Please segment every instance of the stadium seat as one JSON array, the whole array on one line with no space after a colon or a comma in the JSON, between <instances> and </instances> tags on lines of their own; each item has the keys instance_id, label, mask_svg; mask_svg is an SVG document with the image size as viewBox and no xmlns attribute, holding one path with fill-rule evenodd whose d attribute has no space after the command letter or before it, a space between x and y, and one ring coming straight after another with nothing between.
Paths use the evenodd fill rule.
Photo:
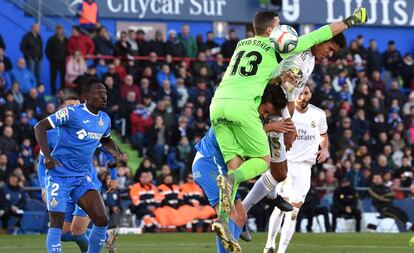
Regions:
<instances>
[{"instance_id":1,"label":"stadium seat","mask_svg":"<svg viewBox=\"0 0 414 253\"><path fill-rule=\"evenodd\" d=\"M28 199L27 198L26 203L24 210L27 211L33 211L42 212L46 211L46 205L42 202L38 200L34 199Z\"/></svg>"},{"instance_id":2,"label":"stadium seat","mask_svg":"<svg viewBox=\"0 0 414 253\"><path fill-rule=\"evenodd\" d=\"M42 211L25 211L22 216L21 223L21 227L22 233L28 234L31 233L45 233L47 232L48 224L48 216L46 212Z\"/></svg>"}]
</instances>

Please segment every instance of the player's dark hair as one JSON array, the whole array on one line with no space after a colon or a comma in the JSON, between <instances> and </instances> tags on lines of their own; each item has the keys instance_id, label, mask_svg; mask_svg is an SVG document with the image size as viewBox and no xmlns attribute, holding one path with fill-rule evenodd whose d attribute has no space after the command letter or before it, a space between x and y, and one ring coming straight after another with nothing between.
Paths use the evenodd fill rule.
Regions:
<instances>
[{"instance_id":1,"label":"player's dark hair","mask_svg":"<svg viewBox=\"0 0 414 253\"><path fill-rule=\"evenodd\" d=\"M261 104L267 103L271 103L275 108L276 109L280 110L286 107L288 102L285 94L280 85L276 85L271 84L267 85L263 94Z\"/></svg>"},{"instance_id":2,"label":"player's dark hair","mask_svg":"<svg viewBox=\"0 0 414 253\"><path fill-rule=\"evenodd\" d=\"M81 97L84 94L88 93L92 86L93 87L95 85L100 84L100 80L98 78L94 77L90 78L86 78L83 82L81 86L81 92L80 90Z\"/></svg>"},{"instance_id":3,"label":"player's dark hair","mask_svg":"<svg viewBox=\"0 0 414 253\"><path fill-rule=\"evenodd\" d=\"M263 11L256 13L256 14L254 18L253 23L254 30L256 35L260 35L264 34L266 28L272 26L274 19L274 18L278 16L279 15L275 12L271 11Z\"/></svg>"},{"instance_id":4,"label":"player's dark hair","mask_svg":"<svg viewBox=\"0 0 414 253\"><path fill-rule=\"evenodd\" d=\"M345 35L343 33L339 33L330 40L331 41L339 46L340 49L341 47L341 49L346 47L347 43Z\"/></svg>"}]
</instances>

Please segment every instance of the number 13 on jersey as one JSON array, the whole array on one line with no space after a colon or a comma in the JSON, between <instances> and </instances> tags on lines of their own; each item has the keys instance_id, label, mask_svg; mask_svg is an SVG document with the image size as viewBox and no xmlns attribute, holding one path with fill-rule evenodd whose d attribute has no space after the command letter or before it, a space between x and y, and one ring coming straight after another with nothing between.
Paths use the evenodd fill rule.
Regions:
<instances>
[{"instance_id":1,"label":"number 13 on jersey","mask_svg":"<svg viewBox=\"0 0 414 253\"><path fill-rule=\"evenodd\" d=\"M246 53L246 51L239 51L235 57L235 61L232 67L231 74L231 75L235 75L238 73L243 76L255 76L258 70L258 66L262 61L262 55L257 51L251 51ZM245 58L246 58L245 64L240 65L241 61Z\"/></svg>"}]
</instances>

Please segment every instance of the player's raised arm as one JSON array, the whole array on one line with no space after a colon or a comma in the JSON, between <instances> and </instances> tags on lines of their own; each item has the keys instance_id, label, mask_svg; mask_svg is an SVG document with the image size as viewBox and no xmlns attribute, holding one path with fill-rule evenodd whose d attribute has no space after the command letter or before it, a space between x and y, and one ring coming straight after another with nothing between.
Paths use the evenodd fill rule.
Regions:
<instances>
[{"instance_id":1,"label":"player's raised arm","mask_svg":"<svg viewBox=\"0 0 414 253\"><path fill-rule=\"evenodd\" d=\"M363 24L367 22L367 9L363 7L359 7L354 10L353 14L342 21L339 21L322 27L318 29L307 34L303 35L299 37L297 45L295 49L287 54L281 54L281 57L284 58L292 54L301 52L310 48L314 45L319 44L330 39L334 36L357 24Z\"/></svg>"}]
</instances>

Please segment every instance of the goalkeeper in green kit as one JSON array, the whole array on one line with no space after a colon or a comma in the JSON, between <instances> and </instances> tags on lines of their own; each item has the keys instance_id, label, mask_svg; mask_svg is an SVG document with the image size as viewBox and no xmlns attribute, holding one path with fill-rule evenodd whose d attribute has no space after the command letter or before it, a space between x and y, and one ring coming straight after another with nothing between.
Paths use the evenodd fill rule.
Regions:
<instances>
[{"instance_id":1,"label":"goalkeeper in green kit","mask_svg":"<svg viewBox=\"0 0 414 253\"><path fill-rule=\"evenodd\" d=\"M279 19L276 13L268 11L259 12L255 15L253 23L256 37L241 40L238 44L223 78L214 95L210 108L210 116L212 127L229 171L228 175L221 175L217 177L217 184L220 190L219 211L217 221L213 223L212 227L224 244L229 245L228 250L232 252L242 252L239 244L232 236L228 226L228 221L237 189L239 184L264 173L269 167L270 154L268 140L258 113L258 109L264 89L272 78L278 62L289 55L298 53L308 49L315 45L327 40L356 24L367 23L367 9L359 7L355 10L353 15L339 22L324 26L317 30L298 38L297 48L287 54L276 54L270 43L269 36L273 29L279 25ZM285 113L284 118L290 118L289 112Z\"/></svg>"}]
</instances>

